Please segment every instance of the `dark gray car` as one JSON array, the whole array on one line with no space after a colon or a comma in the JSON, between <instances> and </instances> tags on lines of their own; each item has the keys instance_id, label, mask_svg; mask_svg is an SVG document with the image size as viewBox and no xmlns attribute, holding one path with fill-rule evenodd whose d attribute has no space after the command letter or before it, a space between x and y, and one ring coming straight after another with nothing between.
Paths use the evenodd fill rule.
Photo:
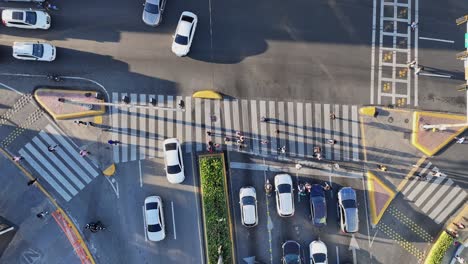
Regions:
<instances>
[{"instance_id":1,"label":"dark gray car","mask_svg":"<svg viewBox=\"0 0 468 264\"><path fill-rule=\"evenodd\" d=\"M314 184L311 189L310 196L310 204L313 224L320 227L326 225L327 221L327 209L326 202L325 193L322 186L318 184Z\"/></svg>"},{"instance_id":2,"label":"dark gray car","mask_svg":"<svg viewBox=\"0 0 468 264\"><path fill-rule=\"evenodd\" d=\"M142 18L144 23L150 26L155 26L159 25L162 21L162 15L165 7L166 1L167 0L146 0L144 4L143 3L144 8Z\"/></svg>"},{"instance_id":3,"label":"dark gray car","mask_svg":"<svg viewBox=\"0 0 468 264\"><path fill-rule=\"evenodd\" d=\"M283 253L282 262L284 264L300 264L302 263L301 248L300 244L298 242L291 240L290 240L283 243L282 248Z\"/></svg>"}]
</instances>

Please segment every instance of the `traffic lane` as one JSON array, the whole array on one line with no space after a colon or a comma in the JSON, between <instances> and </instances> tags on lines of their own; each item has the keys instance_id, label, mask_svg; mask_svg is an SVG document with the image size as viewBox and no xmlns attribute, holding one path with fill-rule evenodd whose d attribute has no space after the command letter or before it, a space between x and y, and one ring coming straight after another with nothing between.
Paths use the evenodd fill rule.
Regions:
<instances>
[{"instance_id":1,"label":"traffic lane","mask_svg":"<svg viewBox=\"0 0 468 264\"><path fill-rule=\"evenodd\" d=\"M297 1L285 3L280 1L257 1L246 8L243 3L232 1L215 1L213 5L213 36L214 62L220 64L215 68L214 77L215 87L226 94L244 98L268 94L270 96L281 98L313 98L317 100L328 98L348 103L362 102L362 96L367 96L369 82L370 40L371 36L369 26L371 22L372 2L329 5L325 2ZM259 20L258 14L266 14ZM223 10L235 10L238 12L227 12Z\"/></svg>"},{"instance_id":2,"label":"traffic lane","mask_svg":"<svg viewBox=\"0 0 468 264\"><path fill-rule=\"evenodd\" d=\"M145 192L148 196L153 195L157 195L162 198L164 206L164 215L166 227L166 239L160 242L156 242L158 249L158 255L164 263L176 262L187 263L202 263L202 248L203 244L200 204L200 199L198 189L198 183L195 178L192 163L193 161L191 153L184 153L185 174L186 178L182 184L172 184L168 182L164 168L164 161L161 159L155 159L149 160L142 165L142 178Z\"/></svg>"},{"instance_id":3,"label":"traffic lane","mask_svg":"<svg viewBox=\"0 0 468 264\"><path fill-rule=\"evenodd\" d=\"M241 170L230 170L229 173L230 204L231 202L232 218L231 220L234 224L234 234L236 254L238 262L242 262L244 258L248 260L246 262L253 257L261 263L270 263L269 246L268 218L266 202L267 198L263 188L264 178L262 173L258 173L254 174L249 171ZM258 225L254 227L248 228L242 225L241 218L239 193L240 188L246 186L252 186L256 189L258 217ZM270 197L267 202L272 202Z\"/></svg>"},{"instance_id":4,"label":"traffic lane","mask_svg":"<svg viewBox=\"0 0 468 264\"><path fill-rule=\"evenodd\" d=\"M274 261L280 260L282 256L281 247L282 243L288 240L294 240L300 243L303 249L303 256L306 260L310 253L308 249L309 243L319 238L327 245L330 262L353 259L352 251L349 250L352 235L340 233L337 205L337 192L341 187L350 186L357 191L359 207L360 229L358 233L354 235L358 241L358 245L362 247L367 234L366 217L364 202L364 193L359 191L362 187L362 180L342 177L332 177L331 181L329 176L305 175L298 174L298 179L296 175L292 175L295 190L295 216L288 218L284 218L277 215L274 195L268 199L269 203L268 209L272 220L272 256ZM269 251L267 220L268 215L263 187L265 181L263 172L243 170L231 170L231 177L230 181L232 192L231 201L233 205L233 214L235 225L236 243L238 258L243 258L255 256L257 261L264 261L269 260ZM326 193L327 197L327 227L318 228L311 223L311 215L309 197L300 197L297 193L297 180L301 182L308 182L312 184L322 184L326 181L331 183L333 190ZM240 220L240 210L238 204L238 191L242 186L253 185L257 191L259 226L248 229L242 226ZM365 260L369 260L368 254L357 252L357 258ZM273 184L275 175L280 174L268 172L267 177Z\"/></svg>"}]
</instances>

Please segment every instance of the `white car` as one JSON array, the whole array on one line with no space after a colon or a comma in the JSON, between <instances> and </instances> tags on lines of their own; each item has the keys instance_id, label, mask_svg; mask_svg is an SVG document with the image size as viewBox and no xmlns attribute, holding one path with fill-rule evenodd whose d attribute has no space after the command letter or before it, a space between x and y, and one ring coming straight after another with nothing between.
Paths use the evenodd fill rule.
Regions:
<instances>
[{"instance_id":1,"label":"white car","mask_svg":"<svg viewBox=\"0 0 468 264\"><path fill-rule=\"evenodd\" d=\"M359 228L359 218L357 204L357 198L355 190L350 187L344 187L338 191L338 213L340 224L341 231L347 233L353 233L358 232Z\"/></svg>"},{"instance_id":2,"label":"white car","mask_svg":"<svg viewBox=\"0 0 468 264\"><path fill-rule=\"evenodd\" d=\"M162 21L162 16L166 2L166 0L146 0L144 4L143 3L144 8L143 12L142 19L144 23L150 26L155 26L159 25Z\"/></svg>"},{"instance_id":3,"label":"white car","mask_svg":"<svg viewBox=\"0 0 468 264\"><path fill-rule=\"evenodd\" d=\"M313 264L327 264L328 262L327 253L327 249L326 244L319 240L316 240L311 242L309 246L310 256L310 263Z\"/></svg>"},{"instance_id":4,"label":"white car","mask_svg":"<svg viewBox=\"0 0 468 264\"><path fill-rule=\"evenodd\" d=\"M144 203L145 217L145 223L147 236L150 241L160 241L164 239L166 235L165 232L165 227L162 200L159 196L150 196L145 199Z\"/></svg>"},{"instance_id":5,"label":"white car","mask_svg":"<svg viewBox=\"0 0 468 264\"><path fill-rule=\"evenodd\" d=\"M51 24L51 18L49 14L43 11L35 10L29 9L31 10L11 9L4 9L2 12L2 21L5 26L10 27L14 27L28 29L49 29Z\"/></svg>"},{"instance_id":6,"label":"white car","mask_svg":"<svg viewBox=\"0 0 468 264\"><path fill-rule=\"evenodd\" d=\"M14 42L13 47L13 57L17 59L26 60L49 61L55 60L56 56L56 50L55 46L47 43L33 42Z\"/></svg>"},{"instance_id":7,"label":"white car","mask_svg":"<svg viewBox=\"0 0 468 264\"><path fill-rule=\"evenodd\" d=\"M174 39L172 45L172 52L179 56L179 57L187 55L189 53L192 42L196 28L198 19L196 15L188 11L184 11L181 15L177 26L176 31L173 37Z\"/></svg>"},{"instance_id":8,"label":"white car","mask_svg":"<svg viewBox=\"0 0 468 264\"><path fill-rule=\"evenodd\" d=\"M240 198L240 202L241 220L243 225L247 227L255 227L258 223L257 202L256 195L256 191L254 187L249 186L245 187L242 187L239 194Z\"/></svg>"},{"instance_id":9,"label":"white car","mask_svg":"<svg viewBox=\"0 0 468 264\"><path fill-rule=\"evenodd\" d=\"M275 176L274 182L275 184L276 198L276 202L277 210L278 214L283 217L288 217L293 216L295 211L294 204L293 190L292 179L290 175L286 174L280 174Z\"/></svg>"},{"instance_id":10,"label":"white car","mask_svg":"<svg viewBox=\"0 0 468 264\"><path fill-rule=\"evenodd\" d=\"M184 166L181 147L179 141L175 138L170 138L172 139L167 139L163 141L163 148L165 164L166 175L169 182L174 184L183 182L185 178L184 171Z\"/></svg>"}]
</instances>

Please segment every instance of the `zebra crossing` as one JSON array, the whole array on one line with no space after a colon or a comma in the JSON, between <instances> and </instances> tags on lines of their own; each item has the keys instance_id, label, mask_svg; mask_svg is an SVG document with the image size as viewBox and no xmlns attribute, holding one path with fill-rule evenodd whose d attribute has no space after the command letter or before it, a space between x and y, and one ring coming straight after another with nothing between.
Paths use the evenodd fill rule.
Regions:
<instances>
[{"instance_id":1,"label":"zebra crossing","mask_svg":"<svg viewBox=\"0 0 468 264\"><path fill-rule=\"evenodd\" d=\"M79 149L75 147L71 140L52 124L48 124L42 131L17 152L25 159L22 161L23 165L27 165L37 172L33 175L38 175L58 193L65 201L69 201L90 183L93 179L99 175L98 169L85 157L81 157L79 153ZM48 146L54 146L58 145L55 152L49 152Z\"/></svg>"},{"instance_id":2,"label":"zebra crossing","mask_svg":"<svg viewBox=\"0 0 468 264\"><path fill-rule=\"evenodd\" d=\"M185 102L185 110L169 111L162 109L155 109L111 107L112 140L121 141L119 145L113 147L114 163L120 163L156 157L162 157L161 144L164 139L173 137L177 138L182 142L186 152L198 152L206 150L206 144L209 140L229 150L236 150L249 153L267 155L278 155L278 148L285 146L287 151L285 155L296 157L313 157L313 146L321 146L323 158L330 160L357 161L361 159L361 150L359 144L360 137L358 113L358 107L354 105L342 105L311 103L295 101L253 100L239 99L209 100L189 97L167 95L123 93L112 93L111 102L119 103L123 96L129 96L131 104L146 105L154 99L155 106L174 108L181 99ZM237 130L245 137L243 148L238 150L236 135ZM332 145L326 143L328 139L333 139L337 142ZM333 120L329 117L332 112L338 117ZM262 116L267 118L267 122L260 122ZM207 137L207 131L212 132L211 137Z\"/></svg>"},{"instance_id":3,"label":"zebra crossing","mask_svg":"<svg viewBox=\"0 0 468 264\"><path fill-rule=\"evenodd\" d=\"M402 192L406 199L410 201L438 224L443 223L445 219L451 216L453 212L457 209L459 205L466 202L467 193L444 173L441 171L428 160L421 165L408 183L403 187Z\"/></svg>"}]
</instances>

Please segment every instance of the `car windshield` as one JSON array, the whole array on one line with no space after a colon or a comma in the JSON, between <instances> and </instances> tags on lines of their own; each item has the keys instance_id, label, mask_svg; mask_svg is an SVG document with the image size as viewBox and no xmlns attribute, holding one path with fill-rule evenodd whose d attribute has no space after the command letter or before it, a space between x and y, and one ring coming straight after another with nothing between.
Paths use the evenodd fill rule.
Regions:
<instances>
[{"instance_id":1,"label":"car windshield","mask_svg":"<svg viewBox=\"0 0 468 264\"><path fill-rule=\"evenodd\" d=\"M173 166L168 166L167 168L167 172L170 174L176 174L181 172L181 169L179 165L171 165Z\"/></svg>"},{"instance_id":2,"label":"car windshield","mask_svg":"<svg viewBox=\"0 0 468 264\"><path fill-rule=\"evenodd\" d=\"M162 229L160 224L157 224L153 225L148 225L148 231L153 232L158 232L162 230Z\"/></svg>"},{"instance_id":3,"label":"car windshield","mask_svg":"<svg viewBox=\"0 0 468 264\"><path fill-rule=\"evenodd\" d=\"M176 43L182 45L187 45L188 43L188 37L179 35L177 33L175 40Z\"/></svg>"},{"instance_id":4,"label":"car windshield","mask_svg":"<svg viewBox=\"0 0 468 264\"><path fill-rule=\"evenodd\" d=\"M165 145L166 151L176 150L177 146L177 144L175 143L169 143Z\"/></svg>"},{"instance_id":5,"label":"car windshield","mask_svg":"<svg viewBox=\"0 0 468 264\"><path fill-rule=\"evenodd\" d=\"M147 203L146 206L146 210L156 210L158 207L158 203L156 202L150 202L152 203Z\"/></svg>"},{"instance_id":6,"label":"car windshield","mask_svg":"<svg viewBox=\"0 0 468 264\"><path fill-rule=\"evenodd\" d=\"M320 253L316 254L313 254L313 256L314 262L323 263L325 262L326 258L326 254Z\"/></svg>"},{"instance_id":7,"label":"car windshield","mask_svg":"<svg viewBox=\"0 0 468 264\"><path fill-rule=\"evenodd\" d=\"M279 193L291 193L291 186L288 184L282 184L278 185L278 189L277 187Z\"/></svg>"},{"instance_id":8,"label":"car windshield","mask_svg":"<svg viewBox=\"0 0 468 264\"><path fill-rule=\"evenodd\" d=\"M33 12L27 11L26 13L26 17L25 19L26 23L30 24L31 25L35 25L37 20L37 16L35 12Z\"/></svg>"},{"instance_id":9,"label":"car windshield","mask_svg":"<svg viewBox=\"0 0 468 264\"><path fill-rule=\"evenodd\" d=\"M33 44L33 49L32 54L34 57L41 58L43 57L44 48L42 44Z\"/></svg>"},{"instance_id":10,"label":"car windshield","mask_svg":"<svg viewBox=\"0 0 468 264\"><path fill-rule=\"evenodd\" d=\"M356 208L356 201L354 200L343 200L342 203L344 208Z\"/></svg>"},{"instance_id":11,"label":"car windshield","mask_svg":"<svg viewBox=\"0 0 468 264\"><path fill-rule=\"evenodd\" d=\"M144 9L147 12L153 14L158 14L159 12L159 10L158 5L153 4L146 2Z\"/></svg>"},{"instance_id":12,"label":"car windshield","mask_svg":"<svg viewBox=\"0 0 468 264\"><path fill-rule=\"evenodd\" d=\"M242 198L242 203L245 205L255 205L255 201L254 197L250 196L247 196Z\"/></svg>"},{"instance_id":13,"label":"car windshield","mask_svg":"<svg viewBox=\"0 0 468 264\"><path fill-rule=\"evenodd\" d=\"M289 264L295 264L300 263L300 260L298 255L294 254L289 254L284 257L285 262Z\"/></svg>"}]
</instances>

